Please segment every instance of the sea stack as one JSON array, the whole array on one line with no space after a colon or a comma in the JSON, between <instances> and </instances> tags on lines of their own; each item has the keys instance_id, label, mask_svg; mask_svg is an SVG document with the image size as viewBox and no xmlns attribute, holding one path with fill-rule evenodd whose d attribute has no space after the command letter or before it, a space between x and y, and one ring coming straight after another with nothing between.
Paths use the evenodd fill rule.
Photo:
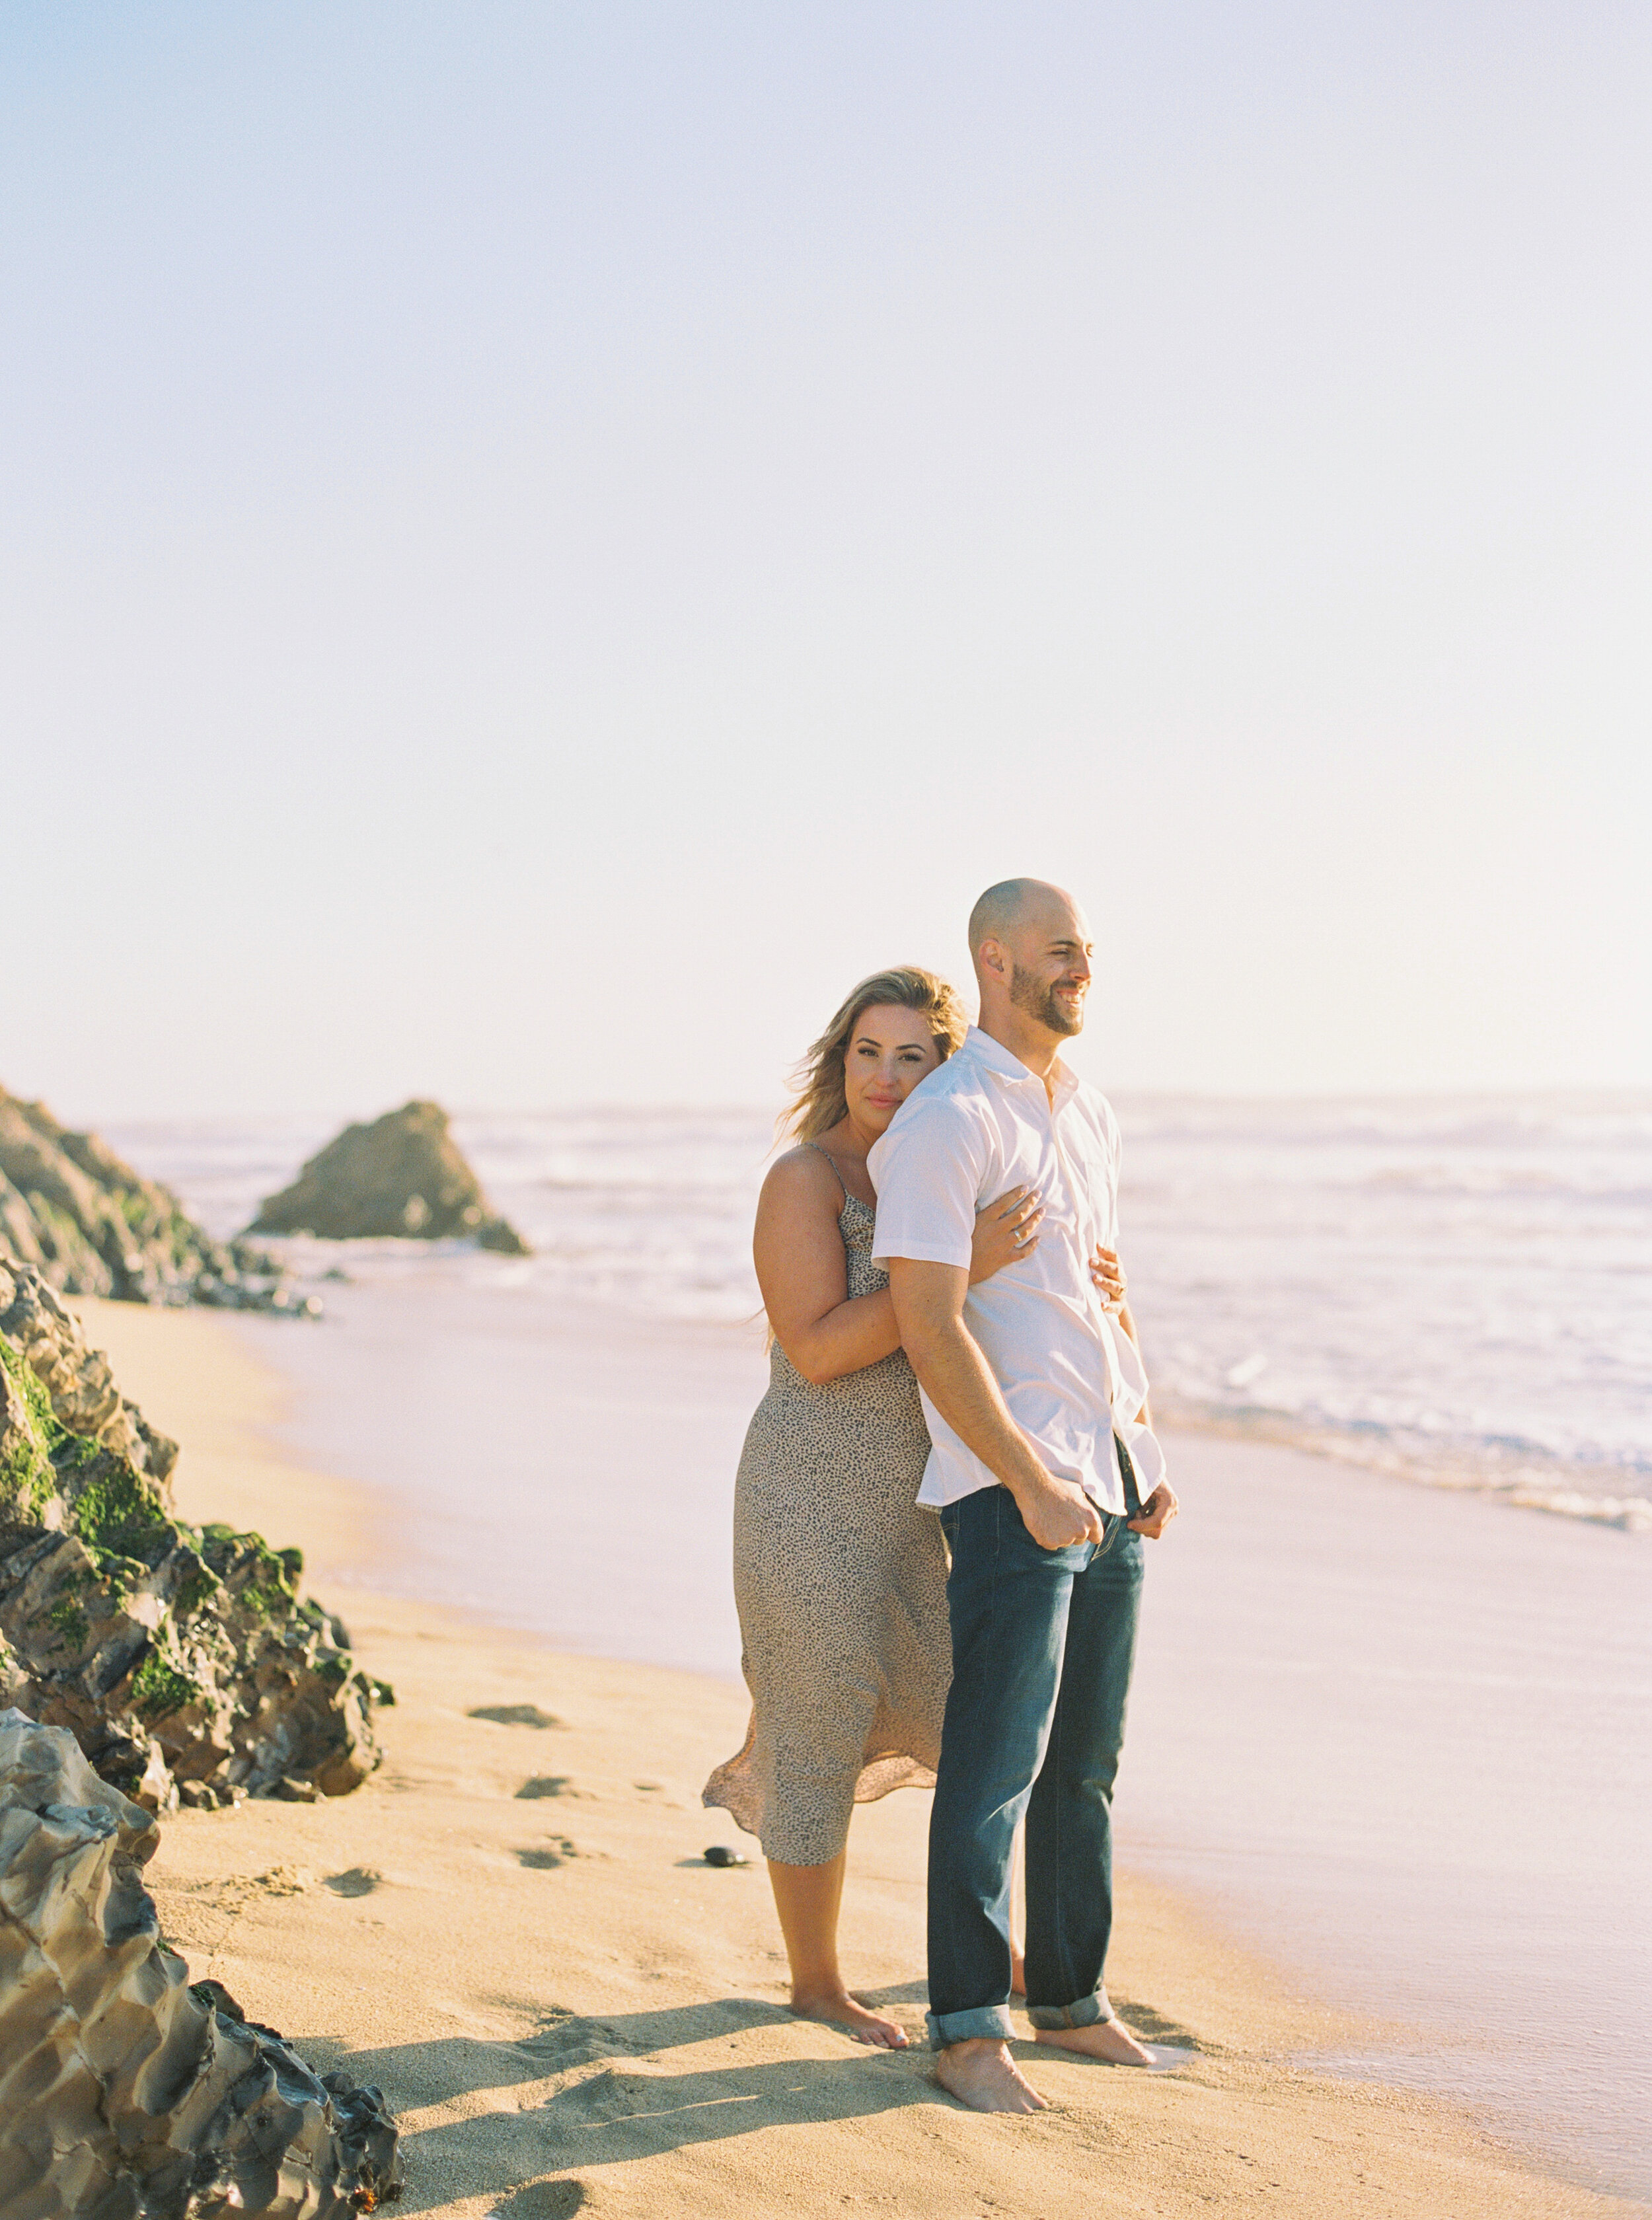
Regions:
<instances>
[{"instance_id":1,"label":"sea stack","mask_svg":"<svg viewBox=\"0 0 1652 2220\"><path fill-rule=\"evenodd\" d=\"M427 1239L469 1235L484 1248L516 1255L529 1254L528 1244L508 1222L492 1211L471 1169L451 1137L446 1112L433 1101L414 1101L367 1125L351 1125L306 1163L294 1184L264 1202L248 1232L269 1234L307 1233L326 1238L395 1238Z\"/></svg>"}]
</instances>

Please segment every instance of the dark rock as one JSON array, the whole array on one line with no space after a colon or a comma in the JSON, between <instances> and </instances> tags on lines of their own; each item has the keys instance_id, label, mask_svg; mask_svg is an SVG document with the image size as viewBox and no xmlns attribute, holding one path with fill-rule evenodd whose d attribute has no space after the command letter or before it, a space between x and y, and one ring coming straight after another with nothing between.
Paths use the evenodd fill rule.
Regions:
<instances>
[{"instance_id":1,"label":"dark rock","mask_svg":"<svg viewBox=\"0 0 1652 2220\"><path fill-rule=\"evenodd\" d=\"M297 1182L265 1202L248 1232L269 1235L306 1233L327 1238L390 1238L430 1239L467 1235L486 1248L510 1254L527 1254L527 1245L514 1229L492 1212L471 1169L450 1136L447 1114L434 1102L415 1101L368 1125L352 1125L304 1164Z\"/></svg>"},{"instance_id":2,"label":"dark rock","mask_svg":"<svg viewBox=\"0 0 1652 2220\"><path fill-rule=\"evenodd\" d=\"M144 1178L94 1134L65 1130L42 1103L21 1101L0 1088L0 1248L35 1268L47 1282L65 1292L158 1303L202 1303L242 1309L285 1309L296 1315L320 1315L318 1299L293 1297L281 1285L283 1268L267 1255L242 1243L220 1244L188 1217L170 1189Z\"/></svg>"},{"instance_id":3,"label":"dark rock","mask_svg":"<svg viewBox=\"0 0 1652 2220\"><path fill-rule=\"evenodd\" d=\"M0 1714L0 2211L40 2220L184 2219L234 2213L274 2220L335 2220L399 2199L404 2180L396 2127L379 2090L334 2072L318 2079L278 2034L252 2020L218 1982L190 1983L187 1964L162 1942L154 1905L140 1878L159 1839L153 1818L94 1775L71 1736L11 1711Z\"/></svg>"},{"instance_id":4,"label":"dark rock","mask_svg":"<svg viewBox=\"0 0 1652 2220\"><path fill-rule=\"evenodd\" d=\"M224 1525L192 1528L173 1516L165 1483L177 1452L117 1392L106 1363L34 1267L0 1257L0 1701L70 1731L103 1779L151 1810L170 1808L184 1794L198 1808L217 1808L241 1795L341 1794L358 1786L380 1762L371 1716L388 1692L358 1667L321 1605L296 1593L302 1558Z\"/></svg>"}]
</instances>

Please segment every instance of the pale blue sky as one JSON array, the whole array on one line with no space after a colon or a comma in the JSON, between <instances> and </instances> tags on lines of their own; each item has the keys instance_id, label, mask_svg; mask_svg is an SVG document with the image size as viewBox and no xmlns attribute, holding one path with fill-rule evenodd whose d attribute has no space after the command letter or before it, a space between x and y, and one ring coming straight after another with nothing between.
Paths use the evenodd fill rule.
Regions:
<instances>
[{"instance_id":1,"label":"pale blue sky","mask_svg":"<svg viewBox=\"0 0 1652 2220\"><path fill-rule=\"evenodd\" d=\"M909 957L963 976L963 917L982 883L1015 870L1067 879L1088 903L1106 956L1082 1066L1111 1083L1255 1090L1652 1083L1650 221L1652 18L1634 6L570 5L10 5L0 6L0 367L6 962L0 969L0 1082L82 1118L241 1107L371 1111L416 1089L471 1106L620 1098L758 1101L860 971Z\"/></svg>"}]
</instances>

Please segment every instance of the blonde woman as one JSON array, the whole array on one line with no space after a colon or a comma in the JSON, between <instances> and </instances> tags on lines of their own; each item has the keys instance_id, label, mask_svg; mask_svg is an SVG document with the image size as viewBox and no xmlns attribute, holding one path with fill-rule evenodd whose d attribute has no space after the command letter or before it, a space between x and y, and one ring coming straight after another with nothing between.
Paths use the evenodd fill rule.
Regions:
<instances>
[{"instance_id":1,"label":"blonde woman","mask_svg":"<svg viewBox=\"0 0 1652 2220\"><path fill-rule=\"evenodd\" d=\"M738 1473L734 1520L734 1580L753 1714L745 1748L707 1783L704 1802L724 1806L763 1843L789 1962L795 2012L836 2024L867 2044L904 2047L904 2031L848 1994L838 1962L837 1930L851 1806L905 1785L932 1785L951 1668L944 1548L938 1519L913 1502L930 1449L914 1376L902 1352L885 1273L870 1260L876 1207L865 1158L907 1096L963 1042L968 1022L954 989L928 971L901 966L861 982L807 1054L787 1127L800 1143L773 1164L760 1194L753 1247L772 1337L770 1386L751 1422ZM985 1279L1038 1243L1038 1199L1017 1188L981 1212L970 1277Z\"/></svg>"}]
</instances>

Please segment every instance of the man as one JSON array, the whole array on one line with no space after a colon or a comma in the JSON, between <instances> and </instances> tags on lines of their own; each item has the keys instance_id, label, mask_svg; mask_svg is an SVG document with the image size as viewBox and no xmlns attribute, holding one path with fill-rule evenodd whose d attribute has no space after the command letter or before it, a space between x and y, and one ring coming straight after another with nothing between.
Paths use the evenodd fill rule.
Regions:
<instances>
[{"instance_id":1,"label":"man","mask_svg":"<svg viewBox=\"0 0 1652 2220\"><path fill-rule=\"evenodd\" d=\"M1110 1808L1136 1636L1143 1545L1175 1515L1128 1309L1119 1306L1119 1331L1091 1274L1098 1259L1115 1287L1118 1129L1108 1103L1059 1062L1061 1043L1081 1032L1092 974L1090 929L1071 895L1038 880L1013 879L988 889L972 912L969 931L982 1007L963 1048L911 1094L868 1158L879 1197L873 1256L887 1267L903 1343L920 1381L933 1445L918 1500L938 1508L953 1558L948 1593L955 1662L930 1829L929 2028L943 2086L980 2111L1036 2111L1045 2104L1011 2059L1009 1875L1016 1828L1026 1817L1026 2000L1038 2041L1089 2057L1145 2067L1164 2064L1113 2017L1101 1980L1111 1924ZM1021 1182L1040 1194L1045 1216L1023 1260L970 1288L970 1235L978 1206Z\"/></svg>"}]
</instances>

